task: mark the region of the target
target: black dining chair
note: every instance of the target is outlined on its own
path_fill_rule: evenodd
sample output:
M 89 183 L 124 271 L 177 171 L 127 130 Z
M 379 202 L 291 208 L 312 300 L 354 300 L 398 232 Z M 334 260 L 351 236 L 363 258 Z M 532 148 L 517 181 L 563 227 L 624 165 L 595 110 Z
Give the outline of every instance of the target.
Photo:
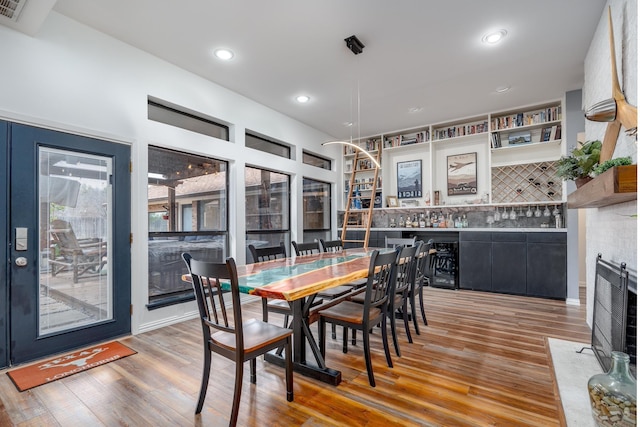
M 363 287 L 366 283 L 366 279 L 361 280 L 356 280 L 347 284 L 324 290 L 319 293 L 318 296 L 329 299 L 329 300 L 341 297 L 347 294 L 355 289 Z M 339 252 L 344 249 L 342 240 L 338 239 L 325 241 L 322 237 L 320 240 L 320 245 L 324 253 L 333 252 Z M 336 340 L 337 334 L 336 329 L 336 325 L 332 323 L 332 338 Z
M 428 326 L 428 323 L 425 311 L 424 298 L 424 285 L 429 283 L 429 267 L 431 259 L 433 255 L 431 251 L 433 248 L 433 239 L 431 239 L 425 243 L 420 240 L 418 250 L 416 251 L 415 272 L 415 277 L 414 284 L 410 292 L 409 301 L 411 305 L 411 309 L 414 326 L 417 334 L 420 335 L 416 313 L 416 297 L 417 295 L 421 314 L 425 326 Z
M 408 301 L 411 289 L 415 281 L 415 255 L 419 246 L 400 247 L 397 248 L 398 255 L 396 261 L 396 280 L 394 296 L 389 302 L 389 314 L 393 341 L 397 356 L 401 356 L 398 341 L 396 322 L 397 318 L 401 318 L 404 324 L 406 333 L 409 343 L 413 343 L 410 331 L 409 320 Z
M 399 246 L 404 247 L 411 246 L 415 245 L 416 241 L 416 236 L 415 236 L 411 238 L 393 238 L 385 236 L 385 248 L 395 248 Z
M 313 254 L 320 253 L 321 249 L 319 241 L 309 242 L 303 242 L 299 243 L 293 240 L 291 243 L 294 249 L 296 256 L 300 256 L 309 255 Z
M 331 240 L 325 240 L 321 238 L 320 241 L 323 252 L 339 252 L 343 250 L 344 248 L 343 243 L 341 239 Z
M 367 280 L 364 293 L 365 297 L 363 305 L 352 301 L 343 301 L 331 307 L 319 311 L 318 329 L 320 350 L 324 358 L 326 354 L 326 324 L 329 323 L 343 326 L 343 353 L 347 353 L 347 335 L 349 329 L 362 331 L 365 362 L 370 385 L 375 388 L 375 382 L 371 360 L 369 331 L 375 326 L 381 324 L 382 340 L 388 366 L 393 367 L 388 344 L 386 323 L 388 312 L 389 295 L 394 293 L 396 256 L 395 252 L 380 253 L 376 249 L 371 256 Z
M 243 320 L 242 315 L 236 266 L 234 258 L 228 258 L 225 264 L 194 260 L 190 254 L 183 252 L 182 257 L 190 274 L 200 316 L 204 349 L 204 361 L 200 392 L 195 413 L 199 414 L 202 410 L 209 382 L 212 354 L 215 353 L 234 361 L 236 367 L 234 393 L 229 425 L 236 426 L 242 391 L 244 361 L 250 361 L 250 381 L 256 384 L 256 358 L 271 350 L 281 347 L 285 347 L 285 376 L 287 401 L 293 401 L 292 330 L 283 328 L 255 319 Z M 233 318 L 228 315 L 223 297 L 221 282 L 229 282 L 233 311 Z
M 258 248 L 251 244 L 248 247 L 253 259 L 254 263 L 278 259 L 287 257 L 286 250 L 283 242 L 279 246 L 260 247 Z M 292 315 L 292 310 L 290 304 L 284 300 L 275 300 L 269 299 L 262 297 L 262 303 L 263 321 L 268 323 L 268 313 L 270 312 L 284 315 L 284 327 L 288 327 L 289 323 L 289 316 Z

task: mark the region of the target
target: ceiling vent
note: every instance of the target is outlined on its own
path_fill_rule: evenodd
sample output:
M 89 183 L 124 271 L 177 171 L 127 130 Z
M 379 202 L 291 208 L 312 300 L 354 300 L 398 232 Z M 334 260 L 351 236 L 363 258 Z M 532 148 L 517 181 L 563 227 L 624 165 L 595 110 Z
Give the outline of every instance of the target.
M 0 0 L 0 16 L 3 16 L 14 22 L 16 22 L 27 0 Z

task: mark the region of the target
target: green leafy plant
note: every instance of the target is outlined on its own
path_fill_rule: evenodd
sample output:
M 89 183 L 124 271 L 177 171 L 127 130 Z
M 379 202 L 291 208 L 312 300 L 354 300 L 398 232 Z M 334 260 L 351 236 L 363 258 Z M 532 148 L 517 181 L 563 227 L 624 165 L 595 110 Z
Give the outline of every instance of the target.
M 593 171 L 595 176 L 599 175 L 603 173 L 607 170 L 613 167 L 617 166 L 632 165 L 632 160 L 630 156 L 624 157 L 616 158 L 608 160 L 603 163 L 596 166 Z
M 564 180 L 575 180 L 581 178 L 591 177 L 594 172 L 594 168 L 598 165 L 602 143 L 598 140 L 585 142 L 582 146 L 574 148 L 568 156 L 562 156 L 558 162 L 556 175 Z

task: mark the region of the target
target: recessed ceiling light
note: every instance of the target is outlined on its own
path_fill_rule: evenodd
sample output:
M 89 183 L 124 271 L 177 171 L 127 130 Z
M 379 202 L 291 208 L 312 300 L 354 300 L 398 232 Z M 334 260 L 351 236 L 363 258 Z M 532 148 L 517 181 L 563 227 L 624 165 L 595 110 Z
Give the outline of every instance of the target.
M 509 86 L 501 86 L 499 87 L 498 87 L 494 90 L 498 93 L 503 93 L 508 91 L 512 88 Z
M 300 103 L 307 103 L 310 99 L 310 97 L 306 95 L 300 95 L 296 97 L 296 100 Z
M 506 36 L 507 32 L 507 31 L 503 29 L 484 35 L 481 40 L 485 43 L 491 44 L 495 44 L 497 43 Z
M 220 49 L 215 49 L 214 53 L 216 57 L 222 60 L 229 60 L 233 58 L 234 54 L 231 50 L 222 48 Z
M 423 109 L 423 107 L 411 107 L 408 109 L 409 113 L 417 113 L 422 111 Z

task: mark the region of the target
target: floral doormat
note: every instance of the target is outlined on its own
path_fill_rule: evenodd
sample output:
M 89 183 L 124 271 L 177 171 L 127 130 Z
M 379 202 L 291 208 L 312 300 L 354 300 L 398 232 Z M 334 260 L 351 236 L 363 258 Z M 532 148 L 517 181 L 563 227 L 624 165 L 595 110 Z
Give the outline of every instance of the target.
M 19 391 L 23 391 L 99 366 L 122 358 L 136 353 L 137 352 L 115 341 L 62 355 L 43 362 L 37 363 L 7 372 L 7 374 L 13 382 Z

